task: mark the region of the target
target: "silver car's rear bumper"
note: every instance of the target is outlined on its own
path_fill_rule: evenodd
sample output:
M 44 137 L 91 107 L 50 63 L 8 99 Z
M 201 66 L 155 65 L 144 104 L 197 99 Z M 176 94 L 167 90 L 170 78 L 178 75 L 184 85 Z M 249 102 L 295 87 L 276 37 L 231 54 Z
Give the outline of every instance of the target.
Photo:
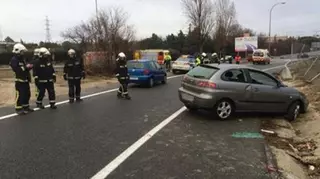
M 180 101 L 187 105 L 199 108 L 208 109 L 213 108 L 217 101 L 215 97 L 211 95 L 205 94 L 197 94 L 187 90 L 182 87 L 180 87 L 178 91 L 179 93 L 179 97 Z M 186 95 L 191 97 L 191 99 L 187 99 L 182 96 L 185 96 Z

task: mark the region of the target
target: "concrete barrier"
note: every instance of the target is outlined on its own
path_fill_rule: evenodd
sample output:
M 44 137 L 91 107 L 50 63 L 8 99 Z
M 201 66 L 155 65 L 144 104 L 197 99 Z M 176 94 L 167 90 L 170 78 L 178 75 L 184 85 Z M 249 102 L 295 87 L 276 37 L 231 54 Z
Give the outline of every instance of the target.
M 281 79 L 285 80 L 289 80 L 293 79 L 293 77 L 289 68 L 287 67 L 286 67 L 282 69 L 280 73 Z

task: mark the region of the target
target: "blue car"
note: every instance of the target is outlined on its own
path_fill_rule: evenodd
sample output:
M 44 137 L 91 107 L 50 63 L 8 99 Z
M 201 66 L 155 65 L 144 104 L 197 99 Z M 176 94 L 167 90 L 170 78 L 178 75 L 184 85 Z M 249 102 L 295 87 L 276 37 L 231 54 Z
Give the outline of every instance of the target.
M 130 76 L 129 84 L 130 83 L 148 85 L 148 87 L 153 87 L 155 83 L 162 82 L 160 83 L 166 84 L 167 80 L 167 75 L 165 69 L 162 68 L 156 61 L 144 59 L 139 59 L 141 60 L 131 60 L 127 62 L 128 72 Z

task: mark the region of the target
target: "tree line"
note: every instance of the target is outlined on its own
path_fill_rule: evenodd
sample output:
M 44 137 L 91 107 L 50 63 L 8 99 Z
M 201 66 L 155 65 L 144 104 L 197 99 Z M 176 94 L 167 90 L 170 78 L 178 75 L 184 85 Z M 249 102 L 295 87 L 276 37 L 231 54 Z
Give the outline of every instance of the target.
M 267 39 L 266 34 L 255 32 L 251 29 L 243 26 L 238 22 L 236 14 L 236 8 L 234 2 L 230 0 L 181 0 L 181 2 L 184 14 L 190 24 L 188 32 L 178 31 L 163 37 L 151 32 L 150 37 L 140 40 L 136 40 L 136 31 L 133 25 L 129 23 L 129 14 L 119 7 L 112 7 L 100 10 L 97 15 L 93 16 L 77 25 L 62 32 L 61 35 L 65 40 L 62 44 L 40 42 L 40 44 L 33 43 L 31 44 L 25 44 L 28 49 L 33 49 L 39 46 L 44 46 L 51 49 L 55 54 L 65 54 L 69 48 L 74 48 L 81 54 L 90 51 L 102 51 L 107 52 L 107 59 L 105 63 L 105 68 L 112 68 L 117 54 L 121 51 L 125 52 L 128 56 L 128 58 L 132 58 L 133 52 L 139 49 L 168 49 L 175 54 L 192 54 L 204 52 L 214 52 L 231 55 L 235 55 L 234 46 L 235 37 L 241 37 L 244 33 L 248 33 L 252 36 L 258 36 L 258 44 L 259 48 L 268 48 Z M 271 54 L 275 55 L 290 54 L 292 43 L 294 47 L 294 53 L 299 53 L 303 46 L 305 50 L 309 49 L 312 42 L 320 40 L 314 37 L 302 37 L 300 38 L 290 37 L 286 40 L 282 40 L 276 41 L 271 44 Z M 57 55 L 61 57 L 60 61 L 64 61 L 65 55 Z M 0 53 L 0 63 L 3 63 L 3 59 Z M 10 46 L 7 51 L 10 52 Z

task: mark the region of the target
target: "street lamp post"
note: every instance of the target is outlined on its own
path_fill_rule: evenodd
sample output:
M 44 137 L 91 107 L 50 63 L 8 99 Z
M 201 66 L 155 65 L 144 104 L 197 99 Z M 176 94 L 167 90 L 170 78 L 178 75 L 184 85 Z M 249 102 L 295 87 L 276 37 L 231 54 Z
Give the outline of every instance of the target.
M 274 4 L 270 10 L 269 19 L 269 41 L 268 48 L 270 54 L 271 52 L 270 50 L 271 46 L 271 26 L 272 12 L 275 6 L 276 7 L 278 5 L 284 4 L 287 2 L 280 2 L 275 4 Z
M 98 5 L 97 0 L 95 0 L 95 5 L 96 15 L 98 18 Z

